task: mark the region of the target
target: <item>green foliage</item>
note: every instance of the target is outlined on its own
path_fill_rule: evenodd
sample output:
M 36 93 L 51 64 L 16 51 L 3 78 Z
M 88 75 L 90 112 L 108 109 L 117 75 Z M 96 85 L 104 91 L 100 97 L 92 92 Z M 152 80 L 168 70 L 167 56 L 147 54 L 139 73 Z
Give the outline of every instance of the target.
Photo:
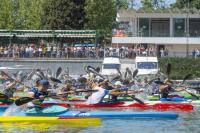
M 49 0 L 45 0 L 45 5 L 44 3 L 43 9 L 44 13 L 42 19 L 43 17 L 43 24 L 46 29 L 58 29 L 63 30 L 76 29 L 83 29 L 84 23 L 85 14 L 84 11 L 84 4 L 85 0 Z
M 172 5 L 173 8 L 177 8 L 181 9 L 186 8 L 188 7 L 188 3 L 189 1 L 189 8 L 191 9 L 195 9 L 193 8 L 198 9 L 200 9 L 200 0 L 176 0 L 176 2 L 177 3 L 173 4 Z
M 5 0 L 1 0 L 0 6 L 1 10 L 0 15 L 0 29 L 11 29 L 9 30 L 16 29 L 39 29 L 41 25 L 41 21 L 40 20 L 42 9 L 41 10 L 42 2 L 43 0 Z
M 161 58 L 159 59 L 160 67 L 162 73 L 166 73 L 166 67 L 169 62 L 171 65 L 171 71 L 170 78 L 175 79 L 182 79 L 185 75 L 189 74 L 193 74 L 193 77 L 200 77 L 200 58 L 196 59 L 187 57 L 188 58 L 175 57 L 171 58 Z
M 116 4 L 117 10 L 126 9 L 128 8 L 128 3 L 129 5 L 128 0 L 116 0 Z M 134 5 L 134 0 L 131 0 L 130 3 L 130 5 L 131 3 L 133 7 Z
M 13 0 L 1 0 L 0 5 L 0 10 L 1 8 L 0 15 L 0 28 L 3 29 L 11 29 L 15 28 L 14 18 L 16 17 L 16 13 L 15 15 L 16 10 L 15 10 L 16 8 L 14 6 L 14 2 L 11 1 Z
M 165 0 L 141 0 L 142 8 L 143 9 L 164 9 L 165 7 Z
M 91 29 L 96 30 L 98 31 L 98 35 L 101 40 L 102 40 L 106 37 L 111 36 L 112 30 L 112 26 L 115 21 L 116 15 L 116 1 L 114 0 L 86 0 L 85 10 L 86 14 L 86 18 L 87 22 L 85 25 L 85 29 Z
M 42 18 L 42 14 L 43 10 L 42 7 L 44 0 L 30 0 L 29 4 L 30 4 L 29 6 L 26 23 L 26 29 L 32 29 L 34 30 L 41 29 L 42 25 L 41 22 Z

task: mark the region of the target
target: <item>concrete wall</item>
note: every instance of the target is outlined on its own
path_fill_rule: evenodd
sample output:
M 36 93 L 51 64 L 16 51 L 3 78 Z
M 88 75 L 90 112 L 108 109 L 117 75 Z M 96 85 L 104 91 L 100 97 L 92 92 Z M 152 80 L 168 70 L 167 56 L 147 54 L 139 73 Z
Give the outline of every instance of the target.
M 71 60 L 65 61 L 51 60 L 47 61 L 41 60 L 16 60 L 18 61 L 12 60 L 1 60 L 0 63 L 0 67 L 6 67 L 10 66 L 11 67 L 15 67 L 19 65 L 23 65 L 20 67 L 25 68 L 40 68 L 45 69 L 49 68 L 55 73 L 58 67 L 62 67 L 64 71 L 68 66 L 70 74 L 73 75 L 85 74 L 84 67 L 85 66 L 90 65 L 95 67 L 99 66 L 100 68 L 102 64 L 102 60 Z

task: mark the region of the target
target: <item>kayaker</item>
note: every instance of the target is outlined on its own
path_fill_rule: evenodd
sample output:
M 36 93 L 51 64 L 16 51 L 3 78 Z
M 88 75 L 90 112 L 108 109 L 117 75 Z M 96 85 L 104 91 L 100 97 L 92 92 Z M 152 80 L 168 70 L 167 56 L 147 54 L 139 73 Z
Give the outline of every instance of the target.
M 108 84 L 108 80 L 102 80 L 104 81 L 99 81 L 98 84 L 93 83 L 91 87 L 92 88 L 95 90 L 99 90 L 98 91 L 91 94 L 88 98 L 86 102 L 88 104 L 94 104 L 101 103 L 103 99 L 106 95 L 117 96 L 124 94 L 131 94 L 139 92 L 137 91 L 120 91 L 119 88 L 110 90 L 107 90 L 105 89 L 107 84 Z
M 30 91 L 29 92 L 29 97 L 35 98 L 34 102 L 33 100 L 32 103 L 35 104 L 39 104 L 43 102 L 45 97 L 49 96 L 48 95 L 48 93 L 47 89 L 49 88 L 49 84 L 50 85 L 48 80 L 42 79 L 43 80 L 39 80 L 36 82 L 36 86 L 32 87 Z
M 168 98 L 170 92 L 178 92 L 183 91 L 186 89 L 184 88 L 178 88 L 176 89 L 172 88 L 173 82 L 170 80 L 165 80 L 164 84 L 160 85 L 159 89 L 160 97 L 161 98 Z

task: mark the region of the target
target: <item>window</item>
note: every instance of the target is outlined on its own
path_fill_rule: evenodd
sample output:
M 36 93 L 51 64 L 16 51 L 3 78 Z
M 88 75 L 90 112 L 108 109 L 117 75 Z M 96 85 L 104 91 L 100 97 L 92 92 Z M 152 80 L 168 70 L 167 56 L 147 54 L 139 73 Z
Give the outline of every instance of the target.
M 177 37 L 184 37 L 185 35 L 185 19 L 183 18 L 175 18 L 174 21 L 174 36 Z
M 120 64 L 104 64 L 103 67 L 105 69 L 120 69 Z
M 138 69 L 157 69 L 158 67 L 158 63 L 156 62 L 138 62 L 137 65 Z

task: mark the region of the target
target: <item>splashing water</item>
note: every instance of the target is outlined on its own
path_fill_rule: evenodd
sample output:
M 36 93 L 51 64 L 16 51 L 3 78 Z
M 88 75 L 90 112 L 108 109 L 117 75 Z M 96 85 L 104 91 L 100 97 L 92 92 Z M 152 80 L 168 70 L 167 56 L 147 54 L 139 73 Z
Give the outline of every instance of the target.
M 2 116 L 13 116 L 17 114 L 15 113 L 18 113 L 22 111 L 22 108 L 19 106 L 15 106 L 17 105 L 13 104 L 9 106 L 5 111 Z

